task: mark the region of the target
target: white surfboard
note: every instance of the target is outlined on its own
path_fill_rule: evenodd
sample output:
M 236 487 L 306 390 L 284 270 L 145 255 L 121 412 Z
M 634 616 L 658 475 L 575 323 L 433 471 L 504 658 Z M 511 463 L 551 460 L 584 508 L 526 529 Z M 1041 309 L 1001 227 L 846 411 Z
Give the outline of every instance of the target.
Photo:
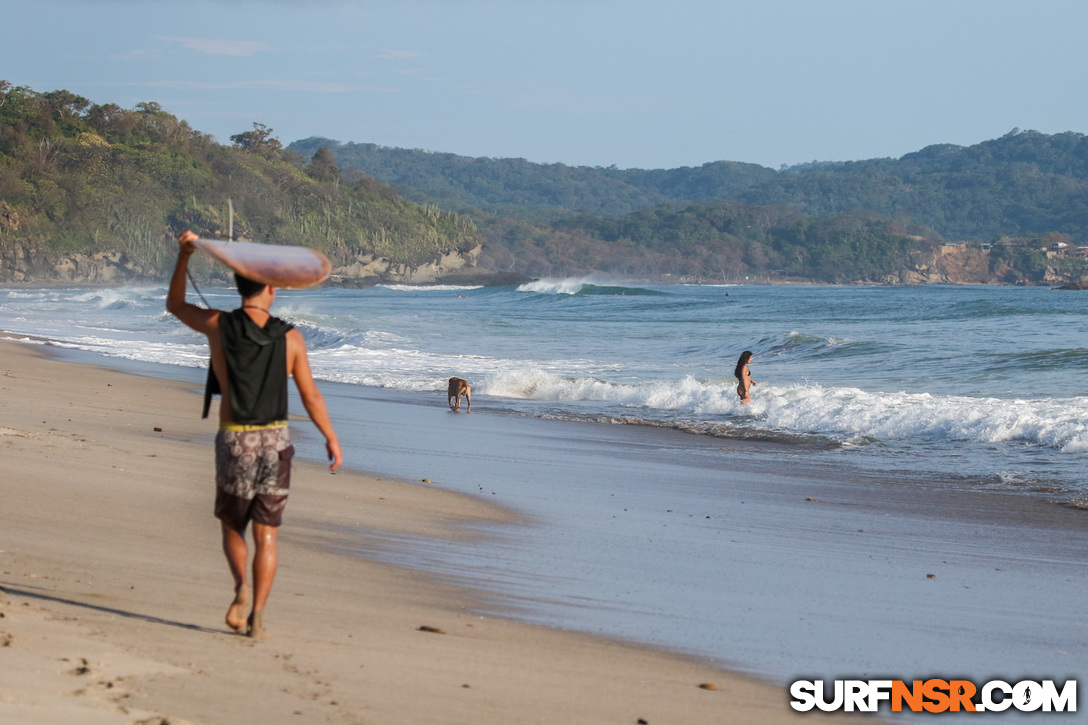
M 325 280 L 331 271 L 331 263 L 322 253 L 306 247 L 208 239 L 200 238 L 194 242 L 196 248 L 229 267 L 240 275 L 277 288 L 288 289 L 299 289 L 313 286 Z

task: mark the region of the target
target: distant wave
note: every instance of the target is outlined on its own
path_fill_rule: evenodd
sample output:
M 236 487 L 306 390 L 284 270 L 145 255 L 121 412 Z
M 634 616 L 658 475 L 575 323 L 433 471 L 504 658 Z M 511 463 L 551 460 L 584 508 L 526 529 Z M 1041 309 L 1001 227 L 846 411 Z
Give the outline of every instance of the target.
M 806 334 L 795 331 L 766 336 L 749 344 L 748 348 L 753 351 L 757 362 L 762 358 L 774 358 L 790 360 L 819 359 L 862 356 L 876 354 L 885 354 L 889 352 L 887 346 L 869 342 L 853 340 L 845 337 L 830 337 Z M 723 357 L 735 357 L 739 352 L 734 344 L 723 344 L 713 353 Z
M 740 283 L 684 283 L 678 286 L 685 287 L 693 287 L 716 288 L 725 288 L 740 287 Z
M 542 294 L 591 295 L 667 295 L 666 292 L 604 280 L 593 276 L 578 278 L 552 279 L 542 279 L 520 285 L 516 290 L 522 292 L 533 292 Z
M 1076 369 L 1082 369 L 1088 366 L 1088 350 L 1081 348 L 1055 348 L 1055 349 L 1026 352 L 1015 351 L 987 356 L 987 363 L 980 369 L 987 374 L 1009 373 L 1017 374 L 1027 370 L 1052 370 L 1057 372 Z
M 393 291 L 412 292 L 458 291 L 481 289 L 483 285 L 445 285 L 441 284 L 431 285 L 385 284 L 381 284 L 377 287 Z
M 161 300 L 165 295 L 165 290 L 157 287 L 137 286 L 120 286 L 105 288 L 95 288 L 82 294 L 66 296 L 68 300 L 76 302 L 89 302 L 99 309 L 106 310 L 115 310 L 144 304 L 148 302 Z
M 824 354 L 835 349 L 851 345 L 853 341 L 845 338 L 825 337 L 804 334 L 796 331 L 792 331 L 784 336 L 769 347 L 766 353 L 787 353 L 802 356 Z

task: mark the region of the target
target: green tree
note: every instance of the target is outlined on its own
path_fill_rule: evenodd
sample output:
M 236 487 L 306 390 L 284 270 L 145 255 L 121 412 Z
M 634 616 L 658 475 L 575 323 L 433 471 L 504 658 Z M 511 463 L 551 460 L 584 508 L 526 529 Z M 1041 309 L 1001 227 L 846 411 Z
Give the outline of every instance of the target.
M 328 182 L 339 180 L 340 176 L 340 170 L 337 164 L 336 158 L 332 152 L 326 147 L 322 147 L 313 154 L 309 167 L 307 169 L 307 174 L 316 180 Z
M 236 147 L 248 153 L 253 153 L 270 159 L 279 157 L 283 148 L 281 142 L 272 136 L 273 130 L 260 123 L 253 122 L 253 130 L 230 136 L 230 139 Z

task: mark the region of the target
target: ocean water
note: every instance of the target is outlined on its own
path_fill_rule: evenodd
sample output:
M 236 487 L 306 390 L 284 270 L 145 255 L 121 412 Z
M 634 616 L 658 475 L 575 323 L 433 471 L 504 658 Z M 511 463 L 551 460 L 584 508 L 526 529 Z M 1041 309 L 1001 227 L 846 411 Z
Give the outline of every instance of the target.
M 275 311 L 304 332 L 316 377 L 349 385 L 434 395 L 452 374 L 472 381 L 476 405 L 532 417 L 663 427 L 727 441 L 754 440 L 821 452 L 825 460 L 842 461 L 877 474 L 935 477 L 949 485 L 982 486 L 1067 500 L 1088 499 L 1088 484 L 1082 474 L 1088 447 L 1088 294 L 1039 288 L 986 287 L 648 286 L 589 278 L 539 281 L 516 287 L 381 286 L 363 290 L 329 289 L 280 293 Z M 194 367 L 207 365 L 203 341 L 163 311 L 163 286 L 132 286 L 90 289 L 0 289 L 0 330 L 45 338 L 56 345 L 128 360 Z M 739 405 L 732 368 L 743 349 L 755 353 L 750 368 L 757 385 L 751 406 Z M 238 300 L 232 289 L 201 290 L 213 306 L 229 308 Z
M 430 571 L 490 591 L 482 611 L 678 650 L 778 680 L 871 676 L 966 676 L 976 680 L 1075 676 L 1088 670 L 1088 632 L 1081 611 L 1088 592 L 1088 514 L 1075 508 L 1088 506 L 1088 294 L 1040 288 L 645 285 L 589 278 L 539 281 L 517 287 L 388 286 L 280 292 L 274 311 L 303 331 L 349 465 L 487 498 L 525 515 L 526 523 L 481 528 L 474 540 L 447 542 L 346 529 L 344 551 Z M 164 285 L 100 288 L 0 289 L 0 328 L 12 339 L 27 339 L 129 369 L 203 383 L 205 341 L 163 311 Z M 978 497 L 997 493 L 1053 515 L 1059 529 L 978 519 Z M 452 414 L 446 406 L 446 380 L 455 374 L 473 383 L 473 413 Z M 741 351 L 753 351 L 753 402 L 740 406 L 732 369 Z M 308 425 L 292 427 L 300 455 L 320 459 L 323 447 Z M 217 308 L 237 306 L 234 290 L 213 288 L 200 291 Z M 323 523 L 292 521 L 287 533 L 304 538 Z M 913 514 L 917 501 L 936 505 Z

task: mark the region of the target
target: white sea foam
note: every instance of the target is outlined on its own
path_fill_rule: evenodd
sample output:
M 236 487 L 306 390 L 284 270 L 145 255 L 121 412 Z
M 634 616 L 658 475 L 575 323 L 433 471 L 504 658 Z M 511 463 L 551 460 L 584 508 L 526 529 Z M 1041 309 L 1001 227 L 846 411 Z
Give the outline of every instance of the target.
M 1088 398 L 1074 397 L 1087 388 L 1083 364 L 1088 335 L 1069 323 L 1081 312 L 1077 298 L 1045 296 L 1017 290 L 822 290 L 745 288 L 732 296 L 698 287 L 644 289 L 595 276 L 544 280 L 505 290 L 445 287 L 466 299 L 449 306 L 435 287 L 395 286 L 380 290 L 320 290 L 285 293 L 277 302 L 277 313 L 299 328 L 306 338 L 315 375 L 324 380 L 410 392 L 440 392 L 453 374 L 470 380 L 478 400 L 520 413 L 665 425 L 692 432 L 792 440 L 813 437 L 867 450 L 866 456 L 894 455 L 906 450 L 940 469 L 949 450 L 965 463 L 956 470 L 1012 471 L 1026 480 L 1042 470 L 1079 485 L 1078 463 L 1088 452 Z M 163 310 L 164 287 L 148 286 L 0 290 L 0 328 L 17 340 L 22 335 L 68 347 L 136 361 L 195 367 L 207 366 L 206 342 Z M 1031 302 L 1038 316 L 1056 306 L 1066 311 L 1046 317 L 973 315 L 965 321 L 952 313 L 961 297 L 1016 298 L 1017 310 Z M 739 350 L 755 350 L 757 385 L 751 405 L 740 405 L 731 371 Z M 929 311 L 925 328 L 901 316 L 904 295 Z M 226 309 L 238 301 L 233 289 L 204 289 L 210 304 Z M 1023 349 L 1008 352 L 1005 339 L 1016 339 Z
M 1088 452 L 1088 396 L 1068 399 L 1018 400 L 904 393 L 868 392 L 853 388 L 826 388 L 816 384 L 785 386 L 757 385 L 751 405 L 740 405 L 733 380 L 706 383 L 689 376 L 677 381 L 663 381 L 634 384 L 617 384 L 591 377 L 568 378 L 536 369 L 522 369 L 489 375 L 478 390 L 492 396 L 539 401 L 595 401 L 638 411 L 637 415 L 653 418 L 656 413 L 668 411 L 671 418 L 741 422 L 748 428 L 828 436 L 847 444 L 859 440 L 922 440 L 948 442 L 1000 443 L 1018 442 L 1071 452 Z
M 516 289 L 521 292 L 534 292 L 544 294 L 575 294 L 579 292 L 587 282 L 586 278 L 569 278 L 565 279 L 542 279 L 523 284 Z
M 463 291 L 481 289 L 484 285 L 451 285 L 447 284 L 429 285 L 384 284 L 376 285 L 381 288 L 393 291 L 406 292 L 433 292 L 456 291 Z
M 533 292 L 541 294 L 562 294 L 571 295 L 580 293 L 588 287 L 633 287 L 631 284 L 606 277 L 602 275 L 587 275 L 582 277 L 572 278 L 553 279 L 545 278 L 522 284 L 517 287 L 518 292 Z

